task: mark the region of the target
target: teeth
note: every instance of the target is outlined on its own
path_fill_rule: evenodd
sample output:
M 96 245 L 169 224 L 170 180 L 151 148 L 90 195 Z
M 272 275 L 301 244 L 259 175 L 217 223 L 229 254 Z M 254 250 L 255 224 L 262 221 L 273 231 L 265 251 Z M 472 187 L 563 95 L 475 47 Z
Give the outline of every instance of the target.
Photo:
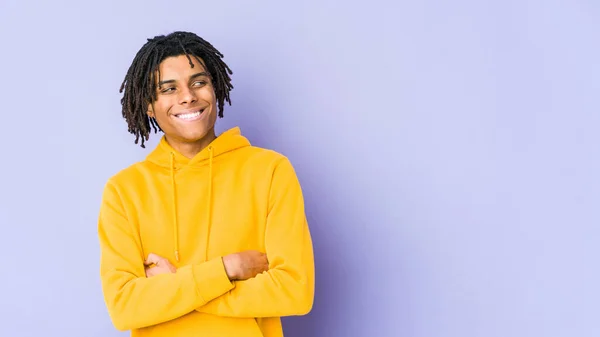
M 199 116 L 201 112 L 199 110 L 198 112 L 185 114 L 182 114 L 175 116 L 182 119 L 190 119 Z

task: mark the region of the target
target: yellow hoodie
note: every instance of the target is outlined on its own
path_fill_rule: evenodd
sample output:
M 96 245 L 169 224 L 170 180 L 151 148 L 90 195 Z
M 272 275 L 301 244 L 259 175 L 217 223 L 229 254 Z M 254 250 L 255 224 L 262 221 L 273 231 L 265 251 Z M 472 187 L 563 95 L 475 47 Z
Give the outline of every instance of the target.
M 126 168 L 109 179 L 103 193 L 99 216 L 98 231 L 101 253 L 101 281 L 105 302 L 112 322 L 118 330 L 132 330 L 132 336 L 274 337 L 283 335 L 280 316 L 305 315 L 312 309 L 314 291 L 314 267 L 312 242 L 305 215 L 302 192 L 295 171 L 287 158 L 273 151 L 252 146 L 236 127 L 222 134 L 191 160 L 172 149 L 163 136 L 157 148 L 143 161 Z M 222 262 L 222 256 L 246 250 L 257 250 L 267 253 L 270 270 L 245 281 L 229 281 Z M 176 273 L 146 277 L 143 262 L 150 252 L 166 258 L 178 269 Z

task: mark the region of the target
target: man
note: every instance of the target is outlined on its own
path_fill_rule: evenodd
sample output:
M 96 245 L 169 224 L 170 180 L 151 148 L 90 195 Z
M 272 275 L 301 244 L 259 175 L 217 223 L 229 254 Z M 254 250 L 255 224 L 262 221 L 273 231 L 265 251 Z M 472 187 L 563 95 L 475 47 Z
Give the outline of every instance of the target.
M 312 309 L 314 290 L 314 268 L 312 243 L 305 215 L 302 192 L 294 169 L 287 158 L 273 151 L 252 146 L 236 127 L 217 136 L 214 129 L 217 115 L 222 118 L 224 102 L 231 104 L 229 93 L 232 88 L 229 75 L 233 73 L 222 60 L 223 55 L 208 42 L 192 33 L 176 32 L 150 39 L 136 55 L 121 87 L 123 116 L 128 124 L 128 129 L 143 146 L 151 130 L 164 132 L 157 147 L 142 161 L 124 169 L 109 179 L 104 189 L 98 224 L 98 232 L 101 250 L 101 282 L 106 305 L 113 323 L 118 330 L 132 330 L 132 336 L 253 336 L 283 336 L 280 316 L 305 315 Z

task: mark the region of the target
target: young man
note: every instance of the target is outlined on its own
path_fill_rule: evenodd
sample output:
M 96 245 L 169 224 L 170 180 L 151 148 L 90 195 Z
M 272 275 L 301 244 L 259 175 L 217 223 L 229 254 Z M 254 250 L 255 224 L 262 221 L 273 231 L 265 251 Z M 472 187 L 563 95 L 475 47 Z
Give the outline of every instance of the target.
M 314 268 L 312 243 L 305 215 L 301 188 L 293 168 L 287 158 L 273 151 L 252 146 L 236 127 L 216 136 L 214 128 L 217 116 L 222 117 L 224 102 L 230 103 L 230 69 L 222 60 L 223 55 L 209 43 L 196 35 L 188 32 L 175 32 L 148 40 L 135 57 L 122 85 L 122 112 L 130 131 L 143 146 L 152 128 L 165 133 L 157 147 L 142 161 L 124 169 L 109 179 L 104 189 L 99 217 L 98 232 L 101 250 L 101 284 L 108 312 L 117 330 L 132 330 L 132 336 L 208 336 L 265 337 L 283 336 L 280 316 L 305 315 L 312 309 L 314 290 Z

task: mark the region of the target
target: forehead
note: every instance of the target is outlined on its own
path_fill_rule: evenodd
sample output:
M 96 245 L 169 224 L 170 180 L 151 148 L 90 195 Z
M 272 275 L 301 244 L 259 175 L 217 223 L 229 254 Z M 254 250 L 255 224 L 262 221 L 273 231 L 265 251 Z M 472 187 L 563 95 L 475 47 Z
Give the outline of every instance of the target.
M 186 55 L 180 55 L 166 58 L 159 64 L 159 68 L 160 76 L 161 80 L 170 80 L 185 79 L 192 75 L 196 74 L 200 72 L 205 72 L 206 70 L 202 63 L 199 62 L 197 58 L 191 55 L 189 60 Z M 191 67 L 190 63 L 190 58 L 195 67 Z M 202 62 L 204 61 L 200 59 Z

